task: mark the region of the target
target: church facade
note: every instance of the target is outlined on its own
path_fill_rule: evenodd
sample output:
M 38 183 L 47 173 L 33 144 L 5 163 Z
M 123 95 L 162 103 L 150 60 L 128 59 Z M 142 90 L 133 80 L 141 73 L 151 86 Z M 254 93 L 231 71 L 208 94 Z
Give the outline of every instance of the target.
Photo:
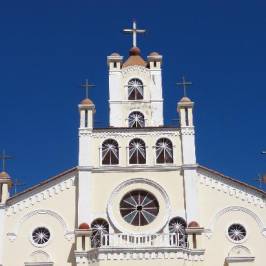
M 6 172 L 0 173 L 0 266 L 66 266 L 95 265 L 118 266 L 133 265 L 240 266 L 265 266 L 266 236 L 266 209 L 265 192 L 210 169 L 197 163 L 195 148 L 195 132 L 193 120 L 193 103 L 188 97 L 184 97 L 176 104 L 180 122 L 178 127 L 165 127 L 163 114 L 162 55 L 156 52 L 150 53 L 144 60 L 139 49 L 134 42 L 126 59 L 116 52 L 107 57 L 109 72 L 109 128 L 95 128 L 93 121 L 96 108 L 93 102 L 87 97 L 78 105 L 80 117 L 78 166 L 51 178 L 31 188 L 10 197 L 9 192 L 13 182 Z

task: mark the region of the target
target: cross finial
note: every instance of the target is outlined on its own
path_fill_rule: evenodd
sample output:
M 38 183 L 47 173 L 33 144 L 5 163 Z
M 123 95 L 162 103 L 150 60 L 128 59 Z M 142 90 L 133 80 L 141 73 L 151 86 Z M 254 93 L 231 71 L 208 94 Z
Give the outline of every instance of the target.
M 188 81 L 186 81 L 185 76 L 182 76 L 182 81 L 177 83 L 176 82 L 177 86 L 182 86 L 183 88 L 183 92 L 185 98 L 187 95 L 187 89 L 191 84 L 192 86 L 192 82 Z
M 137 47 L 137 34 L 145 33 L 147 31 L 144 29 L 137 29 L 137 25 L 135 20 L 133 20 L 133 25 L 132 29 L 123 29 L 124 34 L 125 33 L 129 33 L 132 34 L 133 40 L 133 47 Z
M 6 169 L 6 160 L 11 159 L 12 159 L 12 157 L 7 155 L 6 154 L 5 150 L 3 150 L 1 155 L 0 156 L 0 160 L 2 160 L 2 171 L 5 171 Z
M 85 83 L 82 83 L 81 86 L 83 88 L 85 88 L 86 92 L 86 98 L 88 98 L 88 92 L 89 88 L 95 87 L 95 85 L 89 83 L 88 79 L 85 79 Z

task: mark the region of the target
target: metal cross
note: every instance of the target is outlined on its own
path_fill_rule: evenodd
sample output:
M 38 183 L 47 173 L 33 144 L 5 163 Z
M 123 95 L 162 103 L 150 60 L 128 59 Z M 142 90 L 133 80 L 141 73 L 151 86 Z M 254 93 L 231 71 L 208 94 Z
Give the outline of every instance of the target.
M 266 174 L 262 175 L 260 175 L 259 173 L 258 178 L 254 179 L 255 181 L 259 182 L 259 187 L 262 188 L 262 185 L 265 184 L 266 184 Z
M 133 25 L 132 29 L 123 29 L 124 34 L 125 33 L 129 33 L 132 34 L 133 38 L 133 47 L 137 47 L 137 34 L 145 33 L 147 31 L 144 29 L 137 29 L 137 25 L 135 20 L 133 20 Z
M 192 82 L 188 81 L 187 82 L 184 75 L 182 78 L 182 81 L 177 83 L 176 82 L 177 86 L 182 86 L 183 88 L 184 93 L 184 97 L 188 96 L 187 95 L 187 90 L 188 86 L 192 85 Z
M 86 79 L 84 84 L 83 82 L 81 85 L 82 88 L 85 88 L 86 92 L 86 98 L 88 98 L 88 92 L 89 88 L 95 87 L 95 85 L 89 83 L 88 79 Z
M 13 183 L 14 189 L 14 194 L 17 194 L 17 187 L 27 185 L 25 183 L 21 183 L 19 179 L 14 179 Z
M 5 171 L 6 169 L 6 160 L 11 159 L 12 159 L 12 157 L 7 155 L 6 156 L 5 150 L 3 150 L 1 155 L 0 156 L 0 160 L 2 160 L 2 171 Z

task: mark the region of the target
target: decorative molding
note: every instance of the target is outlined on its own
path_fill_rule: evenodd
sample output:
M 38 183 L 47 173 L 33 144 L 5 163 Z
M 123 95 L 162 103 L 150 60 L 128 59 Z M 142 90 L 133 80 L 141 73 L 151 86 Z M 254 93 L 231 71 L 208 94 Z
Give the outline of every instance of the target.
M 243 188 L 242 186 L 226 180 L 222 177 L 220 177 L 213 175 L 209 175 L 198 173 L 200 184 L 207 186 L 218 191 L 222 193 L 222 192 L 229 195 L 230 196 L 239 199 L 255 206 L 259 206 L 261 208 L 265 208 L 266 204 L 264 200 L 260 197 L 250 193 L 249 191 L 250 189 Z
M 91 171 L 96 173 L 101 172 L 148 172 L 153 171 L 157 172 L 174 171 L 179 171 L 181 168 L 181 166 L 178 166 L 174 164 L 172 165 L 154 165 L 156 166 L 150 165 L 144 165 L 132 166 L 134 165 L 122 167 L 116 166 L 112 166 L 108 167 L 106 166 L 98 168 L 93 168 Z
M 265 238 L 266 236 L 266 227 L 262 221 L 257 214 L 250 210 L 244 207 L 238 206 L 229 206 L 217 212 L 212 218 L 208 226 L 205 230 L 205 234 L 209 239 L 212 235 L 214 230 L 214 227 L 220 217 L 229 212 L 241 212 L 245 213 L 253 218 L 256 222 L 261 231 L 261 233 Z
M 253 257 L 250 250 L 246 247 L 242 245 L 237 245 L 232 248 L 229 253 L 225 260 L 230 263 L 231 262 L 250 262 L 255 260 L 255 259 L 254 255 Z
M 9 239 L 11 242 L 15 241 L 19 232 L 20 228 L 25 221 L 36 215 L 48 215 L 56 219 L 61 225 L 64 231 L 64 235 L 67 240 L 69 241 L 73 239 L 74 237 L 74 231 L 69 230 L 68 228 L 69 228 L 66 223 L 62 216 L 55 212 L 50 210 L 38 209 L 40 210 L 35 210 L 23 216 L 17 223 L 13 231 L 7 233 L 7 235 Z
M 181 127 L 180 131 L 181 133 L 181 135 L 195 135 L 195 132 L 194 127 Z
M 180 247 L 167 248 L 163 247 L 155 247 L 157 248 L 151 247 L 153 248 L 134 248 L 134 250 L 127 248 L 99 248 L 91 250 L 87 252 L 79 252 L 75 251 L 76 262 L 78 266 L 79 265 L 87 263 L 110 260 L 110 261 L 115 260 L 146 260 L 148 259 L 153 260 L 158 259 L 162 260 L 169 259 L 182 259 L 188 261 L 204 261 L 204 256 L 205 250 L 193 250 L 187 249 Z
M 79 133 L 80 137 L 84 137 L 85 136 L 98 139 L 101 138 L 103 139 L 108 138 L 114 138 L 118 137 L 123 138 L 127 137 L 134 138 L 139 136 L 141 137 L 145 136 L 166 137 L 171 137 L 180 136 L 180 132 L 178 128 L 172 131 L 168 130 L 159 130 L 146 128 L 143 128 L 139 130 L 133 130 L 126 128 L 123 129 L 118 129 L 112 130 L 106 129 L 106 131 L 102 132 L 103 131 L 96 132 L 92 132 L 88 130 L 84 129 L 85 130 L 80 130 Z
M 135 66 L 130 66 L 123 68 L 122 69 L 122 76 L 123 78 L 131 74 L 133 74 L 139 77 L 140 76 L 144 75 L 143 74 L 147 76 L 150 75 L 149 69 L 146 68 L 146 67 L 134 65 Z
M 70 189 L 74 185 L 75 177 L 72 177 L 57 184 L 35 194 L 17 202 L 14 204 L 12 204 L 6 208 L 6 215 L 9 216 L 13 215 L 27 208 L 34 206 L 35 204 L 53 197 L 61 193 L 66 190 Z

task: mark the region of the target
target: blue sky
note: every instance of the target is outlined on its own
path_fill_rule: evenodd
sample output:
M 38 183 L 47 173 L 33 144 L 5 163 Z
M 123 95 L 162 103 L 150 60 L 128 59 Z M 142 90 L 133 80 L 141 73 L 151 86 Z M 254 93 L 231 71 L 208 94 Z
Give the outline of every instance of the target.
M 176 103 L 182 95 L 182 90 L 176 88 L 175 83 L 184 75 L 194 83 L 187 93 L 195 103 L 195 119 L 198 163 L 254 185 L 257 174 L 266 172 L 266 157 L 259 153 L 266 148 L 265 134 L 266 130 L 265 112 L 266 86 L 266 30 L 265 1 L 228 1 L 147 1 L 90 1 L 86 0 L 66 1 L 9 0 L 0 2 L 0 89 L 1 105 L 0 149 L 5 148 L 9 154 L 14 155 L 14 160 L 8 162 L 8 171 L 12 177 L 20 179 L 27 187 L 67 169 L 77 165 L 78 115 L 77 105 L 84 96 L 84 92 L 79 86 L 82 80 L 87 78 L 97 85 L 89 94 L 95 103 L 97 111 L 96 116 L 97 126 L 108 125 L 108 86 L 106 56 L 115 51 L 126 56 L 131 45 L 131 37 L 122 35 L 121 30 L 130 26 L 133 18 L 137 20 L 139 26 L 147 29 L 148 33 L 138 39 L 143 56 L 152 51 L 158 51 L 164 56 L 163 69 L 163 77 L 165 108 L 164 112 L 166 124 L 174 124 L 173 119 L 177 118 Z

